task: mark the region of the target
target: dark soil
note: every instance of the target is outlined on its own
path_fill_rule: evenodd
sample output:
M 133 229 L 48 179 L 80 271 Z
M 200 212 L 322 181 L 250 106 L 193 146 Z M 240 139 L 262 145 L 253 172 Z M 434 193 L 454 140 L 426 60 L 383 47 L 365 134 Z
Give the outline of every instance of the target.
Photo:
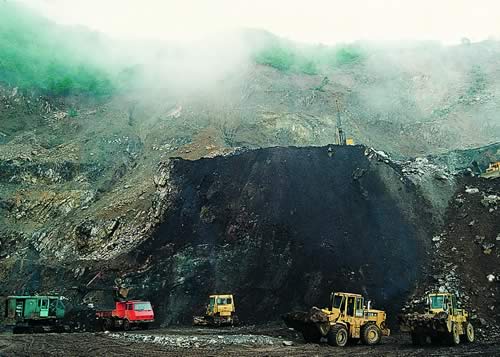
M 359 345 L 342 348 L 330 347 L 325 343 L 319 344 L 305 344 L 300 341 L 293 341 L 293 346 L 274 345 L 270 346 L 212 346 L 204 348 L 182 348 L 149 343 L 133 342 L 123 339 L 114 338 L 102 333 L 23 335 L 13 335 L 9 333 L 1 333 L 0 338 L 0 356 L 4 357 L 17 356 L 95 356 L 99 355 L 114 356 L 304 356 L 308 355 L 321 356 L 461 356 L 479 355 L 486 356 L 499 356 L 500 346 L 498 342 L 478 343 L 453 347 L 440 346 L 416 347 L 412 346 L 407 336 L 399 335 L 384 338 L 380 345 L 370 347 Z M 172 334 L 174 336 L 180 332 L 167 330 L 160 330 L 147 332 L 156 335 Z M 260 333 L 259 329 L 254 329 L 254 333 Z M 184 330 L 183 335 L 190 332 Z M 217 330 L 216 335 L 221 333 Z
M 309 148 L 272 148 L 245 152 L 238 155 L 193 161 L 175 160 L 172 176 L 177 192 L 168 199 L 172 201 L 156 234 L 137 249 L 135 265 L 141 265 L 147 260 L 151 269 L 145 274 L 130 275 L 134 282 L 146 281 L 145 289 L 155 305 L 158 319 L 165 322 L 189 322 L 193 314 L 200 313 L 210 292 L 230 292 L 235 294 L 238 313 L 244 321 L 257 322 L 277 320 L 281 314 L 291 310 L 327 305 L 331 290 L 361 292 L 374 302 L 374 306 L 388 311 L 393 317 L 411 290 L 425 261 L 424 249 L 433 224 L 427 203 L 422 200 L 416 187 L 402 178 L 397 168 L 366 156 L 364 146 Z

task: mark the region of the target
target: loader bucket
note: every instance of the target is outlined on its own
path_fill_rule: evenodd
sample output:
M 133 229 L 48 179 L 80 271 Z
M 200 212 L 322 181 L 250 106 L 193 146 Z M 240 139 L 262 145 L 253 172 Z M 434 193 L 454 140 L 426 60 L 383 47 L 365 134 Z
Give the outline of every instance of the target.
M 446 313 L 441 313 L 436 315 L 428 314 L 423 314 L 413 313 L 411 314 L 398 315 L 398 319 L 400 326 L 401 331 L 405 332 L 409 332 L 418 331 L 429 333 L 438 332 L 448 332 L 448 327 L 447 322 L 448 322 Z
M 318 342 L 325 333 L 323 326 L 328 326 L 328 317 L 319 309 L 314 307 L 308 312 L 301 311 L 288 313 L 282 316 L 282 318 L 287 326 L 299 332 L 303 335 L 306 342 Z

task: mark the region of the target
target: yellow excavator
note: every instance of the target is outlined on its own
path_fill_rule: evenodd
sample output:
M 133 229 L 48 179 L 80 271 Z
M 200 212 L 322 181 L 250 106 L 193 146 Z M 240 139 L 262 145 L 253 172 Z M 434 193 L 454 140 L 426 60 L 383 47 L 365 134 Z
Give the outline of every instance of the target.
M 201 316 L 193 316 L 193 325 L 198 326 L 218 326 L 229 325 L 233 326 L 238 324 L 239 320 L 235 312 L 235 308 L 234 299 L 232 294 L 215 294 L 209 296 L 209 302 L 206 309 L 205 315 Z
M 498 161 L 496 162 L 490 163 L 489 167 L 485 170 L 485 172 L 480 175 L 481 177 L 486 178 L 495 178 L 500 177 L 500 161 Z
M 370 302 L 365 307 L 363 295 L 351 293 L 337 292 L 331 294 L 331 301 L 329 307 L 321 309 L 314 307 L 308 312 L 291 312 L 282 317 L 288 327 L 292 328 L 301 333 L 307 343 L 319 343 L 322 337 L 326 337 L 329 345 L 343 347 L 349 344 L 356 344 L 360 340 L 367 345 L 374 345 L 380 343 L 382 336 L 390 336 L 390 331 L 386 325 L 386 313 L 381 310 L 370 309 Z

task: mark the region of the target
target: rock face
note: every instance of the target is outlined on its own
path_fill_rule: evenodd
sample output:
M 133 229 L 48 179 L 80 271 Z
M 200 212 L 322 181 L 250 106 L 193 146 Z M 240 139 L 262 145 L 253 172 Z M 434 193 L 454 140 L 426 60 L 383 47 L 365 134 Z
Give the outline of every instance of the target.
M 153 236 L 129 255 L 136 265 L 149 265 L 145 273 L 132 274 L 128 277 L 134 285 L 143 281 L 159 311 L 156 315 L 165 322 L 186 322 L 197 309 L 201 310 L 209 293 L 234 292 L 239 316 L 246 321 L 270 320 L 293 308 L 315 305 L 327 305 L 330 291 L 351 291 L 365 294 L 382 308 L 396 311 L 412 286 L 425 259 L 426 234 L 433 226 L 431 205 L 421 198 L 416 186 L 396 168 L 375 157 L 362 146 L 348 147 L 329 146 L 313 148 L 271 148 L 245 152 L 237 155 L 192 161 L 177 159 L 171 161 L 170 180 L 175 189 L 164 212 L 164 217 Z
M 162 162 L 150 179 L 155 191 L 136 202 L 148 202 L 141 213 L 118 219 L 87 219 L 74 228 L 68 224 L 68 240 L 59 240 L 43 232 L 31 237 L 13 231 L 0 237 L 1 295 L 32 293 L 64 294 L 74 305 L 112 303 L 109 290 L 117 276 L 131 289 L 130 298 L 151 299 L 159 324 L 188 323 L 205 308 L 207 294 L 229 292 L 235 295 L 237 312 L 243 322 L 276 321 L 283 312 L 328 305 L 329 293 L 334 290 L 361 293 L 394 318 L 417 285 L 422 290 L 434 285 L 458 292 L 470 309 L 480 305 L 488 308 L 476 310 L 480 318 L 491 316 L 496 307 L 498 264 L 498 180 L 485 181 L 475 177 L 453 177 L 422 160 L 397 163 L 385 154 L 360 146 L 327 146 L 321 147 L 260 149 L 192 161 L 176 158 Z M 86 254 L 65 256 L 57 246 L 57 241 Z M 2 210 L 16 213 L 20 203 L 3 200 Z M 466 296 L 486 297 L 474 304 Z M 466 194 L 467 187 L 478 188 L 478 193 Z M 90 287 L 81 289 L 90 281 L 95 281 Z M 64 232 L 64 225 L 57 225 L 59 231 Z
M 448 207 L 439 240 L 433 240 L 434 258 L 424 279 L 416 290 L 414 298 L 419 299 L 430 291 L 450 291 L 456 294 L 464 307 L 470 312 L 472 321 L 479 336 L 500 335 L 500 302 L 498 298 L 500 294 L 500 285 L 497 278 L 500 264 L 500 255 L 497 238 L 500 231 L 500 212 L 497 198 L 500 194 L 500 179 L 491 180 L 465 176 L 457 178 L 457 189 Z

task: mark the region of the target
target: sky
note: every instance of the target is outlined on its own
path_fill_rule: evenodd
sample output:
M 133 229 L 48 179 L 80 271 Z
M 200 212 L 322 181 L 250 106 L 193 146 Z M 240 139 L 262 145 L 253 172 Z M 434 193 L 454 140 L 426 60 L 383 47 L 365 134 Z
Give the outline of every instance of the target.
M 360 40 L 380 41 L 425 40 L 439 41 L 448 44 L 459 43 L 464 36 L 475 42 L 492 37 L 500 39 L 500 0 L 296 0 L 107 0 L 16 0 L 27 4 L 59 23 L 83 25 L 119 38 L 173 41 L 185 41 L 198 40 L 211 35 L 240 28 L 259 28 L 299 42 L 332 44 Z

